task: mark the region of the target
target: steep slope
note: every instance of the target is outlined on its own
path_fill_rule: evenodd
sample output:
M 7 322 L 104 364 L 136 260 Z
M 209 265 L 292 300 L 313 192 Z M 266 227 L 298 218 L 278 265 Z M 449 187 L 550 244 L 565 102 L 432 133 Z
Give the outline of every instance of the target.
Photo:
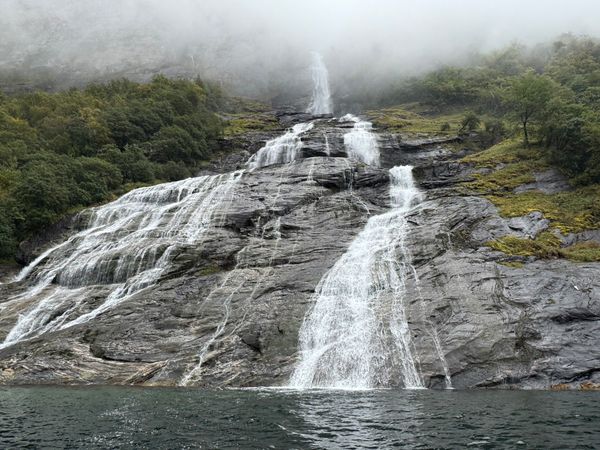
M 464 188 L 475 180 L 477 168 L 448 146 L 454 137 L 412 141 L 395 134 L 378 133 L 381 168 L 348 158 L 343 136 L 354 128 L 355 123 L 320 118 L 300 136 L 302 145 L 291 163 L 261 167 L 243 174 L 225 207 L 219 207 L 200 244 L 178 248 L 169 267 L 156 282 L 87 322 L 50 332 L 0 348 L 1 383 L 96 383 L 225 386 L 287 385 L 299 359 L 299 329 L 314 303 L 320 281 L 348 249 L 370 218 L 389 211 L 389 167 L 411 164 L 425 198 L 406 213 L 406 238 L 392 245 L 402 245 L 406 266 L 404 305 L 417 372 L 424 387 L 493 387 L 548 388 L 565 383 L 574 387 L 600 381 L 599 321 L 600 313 L 600 263 L 577 263 L 563 259 L 541 260 L 535 257 L 516 257 L 491 249 L 489 242 L 509 235 L 524 237 L 543 228 L 544 218 L 540 213 L 509 219 L 501 217 L 494 203 Z M 32 307 L 17 300 L 0 302 L 0 340 L 7 336 L 21 314 Z M 26 278 L 21 283 L 0 285 L 1 299 L 12 297 L 29 288 Z M 404 386 L 398 370 L 385 381 L 387 386 Z M 280 117 L 286 125 L 308 119 L 303 114 Z M 225 161 L 222 170 L 239 168 L 239 158 L 230 157 L 231 166 Z M 98 302 L 91 295 L 82 300 L 87 304 Z

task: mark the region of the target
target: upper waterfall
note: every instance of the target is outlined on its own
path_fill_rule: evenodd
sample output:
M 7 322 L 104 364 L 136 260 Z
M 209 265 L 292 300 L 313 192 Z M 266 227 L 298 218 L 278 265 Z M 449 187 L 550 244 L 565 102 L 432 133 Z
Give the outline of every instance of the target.
M 370 218 L 363 230 L 321 281 L 314 296 L 314 305 L 303 322 L 299 335 L 300 360 L 291 378 L 290 386 L 297 388 L 318 388 L 367 389 L 401 384 L 406 388 L 421 388 L 422 384 L 412 350 L 411 336 L 404 310 L 406 290 L 405 282 L 409 272 L 410 261 L 405 245 L 408 228 L 406 214 L 420 197 L 414 182 L 410 165 L 390 169 L 390 211 Z
M 331 114 L 333 110 L 328 77 L 328 71 L 324 63 L 322 56 L 316 52 L 312 52 L 312 63 L 311 70 L 313 85 L 313 90 L 311 102 L 306 112 L 314 115 L 327 114 Z

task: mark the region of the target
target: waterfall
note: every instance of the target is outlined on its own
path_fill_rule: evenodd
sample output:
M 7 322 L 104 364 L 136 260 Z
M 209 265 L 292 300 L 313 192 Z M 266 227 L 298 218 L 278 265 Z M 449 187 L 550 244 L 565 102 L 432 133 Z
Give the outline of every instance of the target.
M 197 246 L 205 233 L 213 224 L 216 215 L 241 178 L 243 171 L 237 171 L 230 174 L 198 177 L 134 190 L 111 203 L 91 210 L 91 217 L 87 228 L 45 252 L 19 274 L 16 280 L 30 282 L 30 288 L 13 300 L 33 305 L 20 316 L 15 326 L 10 331 L 1 347 L 51 331 L 86 322 L 117 305 L 141 290 L 156 283 L 171 267 L 172 260 L 187 247 Z
M 247 165 L 252 170 L 276 164 L 281 164 L 288 163 L 295 160 L 299 151 L 302 147 L 302 142 L 300 135 L 308 131 L 313 128 L 313 122 L 301 123 L 295 125 L 283 135 L 271 140 L 248 160 Z
M 355 116 L 348 114 L 339 119 L 342 121 L 350 121 L 354 122 L 353 129 L 344 135 L 344 144 L 349 157 L 363 162 L 363 163 L 374 166 L 379 166 L 379 152 L 376 135 L 372 132 L 372 123 L 361 120 Z
M 328 78 L 328 72 L 322 57 L 319 53 L 313 52 L 312 55 L 312 62 L 311 71 L 313 83 L 313 91 L 311 103 L 306 112 L 314 115 L 331 114 L 333 110 L 331 97 Z
M 415 186 L 410 165 L 390 169 L 390 195 L 391 210 L 383 214 L 371 217 L 363 230 L 320 282 L 313 298 L 314 305 L 305 318 L 299 336 L 300 360 L 290 380 L 290 386 L 296 388 L 320 388 L 365 389 L 402 384 L 406 388 L 421 388 L 422 384 L 412 352 L 411 338 L 404 307 L 406 292 L 405 282 L 410 264 L 405 248 L 405 241 L 408 229 L 407 214 L 421 196 Z

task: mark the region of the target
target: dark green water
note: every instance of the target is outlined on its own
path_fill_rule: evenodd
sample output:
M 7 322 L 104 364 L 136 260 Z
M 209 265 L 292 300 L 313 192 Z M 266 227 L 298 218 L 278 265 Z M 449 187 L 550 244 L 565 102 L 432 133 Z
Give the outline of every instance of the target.
M 212 391 L 187 389 L 97 388 L 0 388 L 0 448 L 30 447 L 41 448 L 326 448 L 600 448 L 600 393 L 595 392 L 441 391 L 290 392 L 274 391 Z

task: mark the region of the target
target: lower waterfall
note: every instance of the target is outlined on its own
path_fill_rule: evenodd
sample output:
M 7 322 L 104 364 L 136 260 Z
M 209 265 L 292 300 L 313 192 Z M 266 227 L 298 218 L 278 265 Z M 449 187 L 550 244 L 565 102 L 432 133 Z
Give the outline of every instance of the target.
M 405 249 L 405 241 L 408 229 L 406 214 L 421 197 L 414 183 L 411 166 L 400 166 L 390 169 L 390 211 L 370 218 L 363 230 L 321 281 L 314 296 L 314 305 L 305 318 L 299 336 L 300 360 L 290 380 L 290 388 L 305 388 L 366 389 L 401 385 L 407 388 L 423 388 L 413 351 L 410 332 L 405 314 L 406 280 L 411 267 Z
M 230 174 L 198 177 L 134 190 L 111 203 L 91 210 L 91 217 L 87 228 L 47 251 L 21 271 L 16 281 L 30 282 L 28 290 L 8 301 L 29 304 L 29 309 L 22 313 L 0 348 L 51 331 L 86 322 L 115 306 L 142 289 L 152 285 L 170 269 L 173 260 L 184 247 L 199 245 L 205 232 L 215 223 L 217 210 L 231 197 L 233 189 L 242 177 L 243 171 L 237 171 Z

